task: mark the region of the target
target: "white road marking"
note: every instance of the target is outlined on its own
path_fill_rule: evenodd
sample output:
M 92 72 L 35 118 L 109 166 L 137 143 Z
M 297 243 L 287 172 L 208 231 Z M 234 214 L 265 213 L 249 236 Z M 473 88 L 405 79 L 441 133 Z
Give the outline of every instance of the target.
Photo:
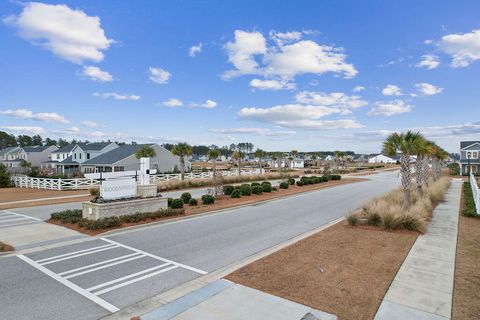
M 132 257 L 131 257 L 127 259 L 114 262 L 104 265 L 94 268 L 82 271 L 64 277 L 67 279 L 69 279 L 75 277 L 92 272 L 103 269 L 113 266 L 131 261 L 142 258 L 146 257 L 145 256 L 140 255 Z
M 123 283 L 98 291 L 94 293 L 97 296 L 122 287 L 131 284 L 151 277 L 171 270 L 177 268 L 177 266 L 172 266 L 146 275 Z
M 63 254 L 50 257 L 38 260 L 35 262 L 41 263 L 46 261 L 64 257 L 77 254 L 78 253 L 80 253 L 94 250 L 106 247 L 109 247 L 113 245 L 111 244 L 107 244 L 105 245 L 99 246 L 81 250 L 76 251 Z
M 0 223 L 3 223 L 13 221 L 30 220 L 30 219 L 22 217 L 19 217 L 11 216 L 9 217 L 0 217 Z
M 9 211 L 4 210 L 3 212 L 19 216 L 21 216 L 31 219 L 39 221 L 43 221 L 42 220 L 37 218 L 22 214 Z
M 147 273 L 151 271 L 157 270 L 166 266 L 170 264 L 168 263 L 164 263 L 164 264 L 140 271 L 129 275 L 100 284 L 86 289 L 87 290 L 91 292 L 96 290 L 122 281 L 125 280 L 136 277 L 136 276 L 141 275 Z
M 207 274 L 207 272 L 199 269 L 182 264 L 174 261 L 159 257 L 141 250 L 113 241 L 109 239 L 103 238 L 101 238 L 101 239 L 110 243 L 115 244 L 121 247 L 123 247 L 130 250 L 138 252 L 155 259 L 165 262 L 167 262 L 185 269 L 198 273 L 203 274 L 201 275 Z
M 44 265 L 46 265 L 62 261 L 70 259 L 79 257 L 96 253 L 117 248 L 119 246 L 110 246 L 112 247 L 107 247 L 100 249 L 95 250 L 77 254 L 72 256 L 65 257 L 54 260 L 49 261 L 41 263 L 39 264 Z
M 136 252 L 131 254 L 130 254 L 107 260 L 98 262 L 93 264 L 88 265 L 81 267 L 69 270 L 59 273 L 58 274 L 58 275 L 63 276 L 67 274 L 91 268 L 96 266 L 105 264 L 106 263 L 115 261 L 127 258 L 135 255 L 139 255 L 140 254 Z
M 4 225 L 0 224 L 0 228 L 13 227 L 17 226 L 21 226 L 31 224 L 37 224 L 40 222 L 32 221 L 26 221 L 24 222 L 16 222 L 18 223 Z
M 21 254 L 16 256 L 21 259 L 35 268 L 46 274 L 57 281 L 95 303 L 112 313 L 119 311 L 120 309 L 106 301 L 73 283 L 59 276 L 55 273 L 48 269 L 40 265 L 34 261 L 25 256 Z

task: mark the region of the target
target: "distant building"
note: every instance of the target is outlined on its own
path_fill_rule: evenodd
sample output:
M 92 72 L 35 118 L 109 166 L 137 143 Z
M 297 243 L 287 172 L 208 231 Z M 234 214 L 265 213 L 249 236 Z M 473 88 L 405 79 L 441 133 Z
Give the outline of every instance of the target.
M 459 162 L 462 175 L 467 175 L 470 173 L 477 175 L 480 173 L 480 141 L 460 141 L 460 158 Z
M 397 160 L 390 157 L 386 156 L 382 154 L 378 154 L 368 159 L 368 163 L 397 163 Z
M 6 148 L 0 151 L 0 163 L 4 164 L 8 168 L 13 168 L 20 167 L 21 161 L 26 161 L 30 163 L 32 167 L 40 167 L 42 163 L 49 160 L 52 152 L 59 148 L 55 146 L 25 146 L 23 147 L 12 147 Z

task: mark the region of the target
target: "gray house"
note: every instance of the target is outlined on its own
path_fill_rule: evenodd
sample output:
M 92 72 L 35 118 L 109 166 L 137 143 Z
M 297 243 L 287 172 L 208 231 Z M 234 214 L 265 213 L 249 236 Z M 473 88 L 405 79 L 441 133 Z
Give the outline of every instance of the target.
M 0 153 L 0 162 L 7 166 L 9 168 L 15 168 L 20 166 L 22 160 L 27 161 L 31 164 L 32 167 L 40 167 L 43 162 L 50 160 L 51 153 L 57 149 L 59 149 L 55 146 L 26 146 L 22 147 L 12 147 L 3 149 Z
M 140 162 L 135 155 L 136 151 L 146 145 L 136 144 L 131 145 L 123 145 L 121 146 L 94 158 L 86 161 L 81 164 L 82 173 L 107 172 L 112 172 L 134 170 L 140 170 Z M 155 150 L 156 156 L 150 159 L 150 169 L 157 169 L 157 172 L 172 172 L 176 166 L 178 169 L 180 165 L 180 161 L 178 156 L 174 156 L 170 151 L 157 144 L 147 144 Z M 189 161 L 185 160 L 186 170 L 190 170 L 191 166 Z
M 462 175 L 468 175 L 470 172 L 476 175 L 480 174 L 480 141 L 461 141 L 460 146 L 460 167 Z

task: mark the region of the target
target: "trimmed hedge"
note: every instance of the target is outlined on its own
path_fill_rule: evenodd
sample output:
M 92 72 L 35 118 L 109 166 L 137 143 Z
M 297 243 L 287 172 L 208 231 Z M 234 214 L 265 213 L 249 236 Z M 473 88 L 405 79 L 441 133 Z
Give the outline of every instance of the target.
M 189 192 L 186 192 L 182 193 L 181 197 L 180 197 L 185 204 L 189 203 L 189 201 L 192 197 L 190 193 Z
M 472 191 L 470 182 L 467 181 L 463 183 L 464 200 L 465 206 L 465 207 L 463 211 L 463 215 L 469 217 L 475 217 L 477 216 L 476 209 L 473 196 L 473 192 Z
M 262 191 L 268 193 L 272 192 L 272 187 L 270 183 L 263 184 L 262 182 L 261 188 L 262 186 Z
M 167 199 L 167 205 L 170 209 L 172 203 L 174 199 L 170 197 Z
M 296 181 L 296 185 L 299 186 L 304 186 L 304 182 L 300 180 L 298 181 Z
M 251 184 L 252 189 L 254 186 L 260 186 L 260 183 L 256 182 L 254 182 L 252 183 Z
M 295 179 L 293 178 L 288 178 L 287 181 L 289 185 L 294 185 L 295 183 Z
M 250 196 L 252 192 L 252 189 L 250 185 L 248 184 L 242 184 L 240 187 L 240 189 L 242 196 Z
M 252 185 L 252 193 L 256 194 L 258 195 L 263 193 L 263 189 L 262 186 L 258 185 L 254 185 L 253 187 Z
M 173 209 L 179 209 L 183 208 L 184 201 L 180 198 L 176 199 L 173 199 L 171 203 L 171 206 L 169 206 Z
M 282 189 L 288 189 L 289 185 L 289 183 L 284 181 L 280 183 L 279 187 Z
M 198 203 L 197 199 L 193 198 L 189 200 L 189 205 L 192 206 L 197 206 L 198 204 Z
M 226 185 L 224 186 L 223 187 L 223 191 L 225 195 L 231 195 L 231 194 L 235 188 L 234 186 L 230 185 Z
M 76 209 L 74 210 L 67 210 L 59 212 L 55 212 L 51 214 L 51 219 L 55 220 L 59 220 L 63 223 L 73 223 L 73 224 L 77 223 L 81 220 L 83 219 L 82 214 L 82 210 L 80 209 Z
M 240 190 L 241 189 L 237 189 L 233 190 L 233 191 L 230 196 L 232 197 L 230 198 L 240 198 L 242 194 Z
M 202 195 L 201 200 L 202 198 L 202 204 L 208 205 L 213 204 L 214 204 L 215 200 L 215 197 L 211 195 L 205 194 L 207 195 Z

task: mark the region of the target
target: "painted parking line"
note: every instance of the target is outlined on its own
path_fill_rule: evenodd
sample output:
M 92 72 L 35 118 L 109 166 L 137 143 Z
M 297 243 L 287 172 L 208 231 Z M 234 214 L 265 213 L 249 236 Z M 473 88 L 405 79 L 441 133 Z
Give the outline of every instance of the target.
M 117 312 L 119 308 L 99 296 L 143 280 L 180 268 L 204 275 L 208 272 L 154 255 L 144 251 L 104 238 L 99 238 L 103 242 L 98 245 L 85 249 L 74 251 L 39 259 L 34 260 L 24 255 L 18 255 L 18 257 L 32 266 L 112 313 Z M 82 286 L 72 282 L 77 278 L 117 266 L 140 259 L 148 259 L 156 264 L 152 268 L 151 263 L 144 266 L 143 270 L 133 272 L 125 266 L 130 273 L 122 274 L 117 278 L 100 283 L 96 283 Z M 68 262 L 68 260 L 86 256 L 93 257 L 95 262 L 85 265 L 77 266 L 60 272 L 56 272 L 48 268 L 61 266 L 61 262 Z M 112 253 L 112 249 L 116 249 L 121 253 L 113 258 L 111 254 L 106 259 L 100 255 L 106 252 Z M 71 260 L 81 264 L 81 259 Z
M 40 219 L 21 214 L 9 211 L 0 211 L 0 228 L 4 228 L 24 225 L 38 223 L 43 221 Z

